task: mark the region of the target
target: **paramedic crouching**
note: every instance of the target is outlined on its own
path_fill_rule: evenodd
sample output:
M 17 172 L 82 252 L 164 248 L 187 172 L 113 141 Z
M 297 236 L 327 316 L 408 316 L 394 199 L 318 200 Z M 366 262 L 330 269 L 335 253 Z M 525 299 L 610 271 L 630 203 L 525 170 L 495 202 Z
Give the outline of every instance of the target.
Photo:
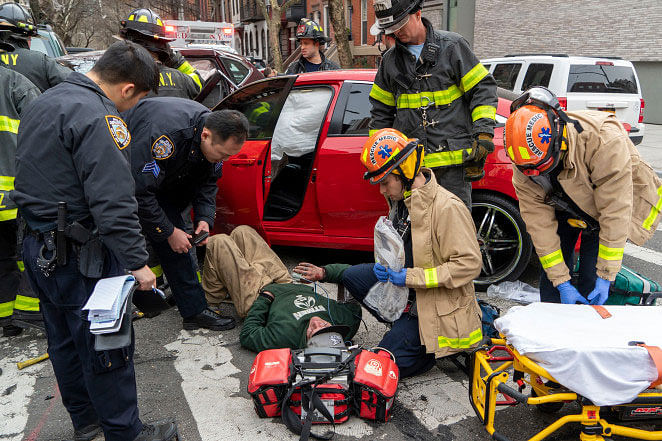
M 520 211 L 543 267 L 540 284 L 541 301 L 548 302 L 604 304 L 608 300 L 610 284 L 619 272 L 627 238 L 640 246 L 653 235 L 659 220 L 659 188 L 662 183 L 647 164 L 643 162 L 624 128 L 614 115 L 599 111 L 564 112 L 555 96 L 544 87 L 533 87 L 513 102 L 505 130 L 505 147 L 514 167 L 513 182 L 519 201 Z M 574 247 L 581 232 L 577 288 L 571 284 L 570 270 L 573 266 Z
M 368 171 L 364 177 L 374 184 L 379 184 L 380 191 L 386 198 L 390 208 L 388 217 L 403 240 L 405 249 L 405 268 L 398 272 L 377 264 L 364 264 L 351 267 L 344 272 L 342 282 L 355 299 L 362 302 L 371 287 L 379 281 L 410 288 L 409 303 L 400 318 L 396 320 L 378 345 L 394 354 L 402 378 L 424 373 L 434 366 L 435 359 L 470 349 L 482 340 L 481 315 L 475 296 L 473 281 L 480 273 L 482 261 L 473 221 L 467 207 L 457 196 L 438 185 L 431 170 L 421 167 L 424 155 L 423 148 L 416 139 L 408 139 L 399 131 L 392 129 L 381 129 L 371 136 L 364 147 L 361 159 Z M 371 313 L 381 320 L 374 311 L 367 307 Z

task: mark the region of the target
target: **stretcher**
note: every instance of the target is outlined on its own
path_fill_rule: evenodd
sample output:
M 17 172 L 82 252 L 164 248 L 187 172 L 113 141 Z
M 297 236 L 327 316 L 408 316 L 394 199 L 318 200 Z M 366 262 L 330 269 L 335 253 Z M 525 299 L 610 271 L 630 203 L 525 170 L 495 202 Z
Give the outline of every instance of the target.
M 508 437 L 496 428 L 496 409 L 500 406 L 530 405 L 545 413 L 559 412 L 566 403 L 578 403 L 579 412 L 562 416 L 527 440 L 532 441 L 543 440 L 567 424 L 578 423 L 580 430 L 579 441 L 602 441 L 613 436 L 619 436 L 645 440 L 662 440 L 662 390 L 657 385 L 662 377 L 662 367 L 653 362 L 653 355 L 647 357 L 637 347 L 630 351 L 615 344 L 616 351 L 604 344 L 608 362 L 613 364 L 613 356 L 628 352 L 629 356 L 620 368 L 622 372 L 630 367 L 635 373 L 626 381 L 631 398 L 621 402 L 624 391 L 614 387 L 615 399 L 610 399 L 609 395 L 615 383 L 604 380 L 606 385 L 601 391 L 597 381 L 584 395 L 570 388 L 566 384 L 585 385 L 571 382 L 566 374 L 574 372 L 580 377 L 593 369 L 605 367 L 605 371 L 609 371 L 609 365 L 598 362 L 601 350 L 585 349 L 585 341 L 578 339 L 579 350 L 573 355 L 563 351 L 561 344 L 546 352 L 535 346 L 535 341 L 531 342 L 530 338 L 543 340 L 544 330 L 530 332 L 522 323 L 526 312 L 535 313 L 548 308 L 547 304 L 532 304 L 529 311 L 518 310 L 519 320 L 506 323 L 496 321 L 501 337 L 487 340 L 471 354 L 469 396 L 474 411 L 492 438 L 499 441 L 510 441 Z M 617 316 L 621 311 L 654 310 L 658 308 L 617 306 L 601 310 L 598 320 L 610 320 L 609 309 Z M 645 420 L 657 424 L 658 430 L 648 430 L 629 426 Z M 562 353 L 558 363 L 550 362 L 555 351 Z M 561 372 L 559 380 L 548 371 Z M 523 332 L 527 333 L 523 341 L 518 335 Z M 576 308 L 591 308 L 587 306 L 571 305 Z M 638 375 L 640 388 L 633 378 Z M 608 372 L 614 381 L 619 380 L 614 378 L 614 372 Z M 650 371 L 651 367 L 655 371 L 652 378 Z M 640 342 L 630 342 L 632 347 Z M 641 383 L 641 378 L 647 378 L 645 382 Z M 571 310 L 571 315 L 579 310 Z M 571 366 L 574 362 L 581 366 Z

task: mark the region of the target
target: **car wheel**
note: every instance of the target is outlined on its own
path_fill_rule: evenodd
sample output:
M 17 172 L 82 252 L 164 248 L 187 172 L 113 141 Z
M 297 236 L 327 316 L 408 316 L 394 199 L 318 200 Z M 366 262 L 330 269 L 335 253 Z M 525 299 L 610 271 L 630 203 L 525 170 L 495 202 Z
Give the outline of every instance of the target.
M 489 285 L 506 280 L 516 280 L 525 270 L 530 260 L 532 251 L 532 243 L 526 231 L 524 222 L 520 215 L 518 207 L 510 200 L 504 197 L 488 193 L 478 193 L 473 195 L 472 208 L 472 215 L 476 228 L 478 240 L 483 260 L 483 264 L 480 276 L 475 282 L 477 286 L 485 288 Z

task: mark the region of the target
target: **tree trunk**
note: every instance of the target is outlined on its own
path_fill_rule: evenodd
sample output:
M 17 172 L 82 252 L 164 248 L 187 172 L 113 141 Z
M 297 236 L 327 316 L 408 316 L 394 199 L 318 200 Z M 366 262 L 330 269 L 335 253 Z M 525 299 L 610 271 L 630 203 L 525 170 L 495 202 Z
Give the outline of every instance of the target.
M 281 74 L 284 70 L 280 42 L 281 16 L 283 11 L 290 7 L 296 0 L 286 0 L 282 5 L 278 5 L 278 0 L 268 0 L 271 8 L 271 13 L 270 15 L 264 2 L 260 0 L 256 0 L 256 2 L 259 7 L 266 22 L 269 33 L 269 41 L 271 52 L 273 56 L 274 69 Z
M 338 50 L 338 55 L 341 67 L 346 69 L 352 67 L 353 58 L 348 37 L 348 32 L 345 20 L 344 10 L 345 12 L 344 0 L 329 0 L 329 12 L 332 26 L 334 30 L 335 38 Z
M 30 8 L 34 16 L 37 23 L 39 23 L 43 22 L 43 19 L 40 5 L 39 0 L 30 0 L 29 2 Z

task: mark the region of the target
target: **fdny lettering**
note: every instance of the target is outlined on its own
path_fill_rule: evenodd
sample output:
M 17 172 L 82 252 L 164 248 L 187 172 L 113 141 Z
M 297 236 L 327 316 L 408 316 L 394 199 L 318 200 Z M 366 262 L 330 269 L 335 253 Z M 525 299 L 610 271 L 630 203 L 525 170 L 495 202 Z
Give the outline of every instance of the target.
M 176 85 L 172 78 L 172 73 L 165 72 L 165 77 L 163 73 L 160 73 L 160 80 L 159 84 L 161 87 L 168 86 L 176 87 Z
M 18 54 L 14 54 L 2 53 L 4 54 L 0 54 L 0 59 L 4 64 L 9 65 L 16 66 L 17 64 Z
M 318 305 L 308 309 L 293 313 L 294 318 L 297 320 L 309 314 L 321 312 L 326 311 L 326 310 L 323 305 Z

